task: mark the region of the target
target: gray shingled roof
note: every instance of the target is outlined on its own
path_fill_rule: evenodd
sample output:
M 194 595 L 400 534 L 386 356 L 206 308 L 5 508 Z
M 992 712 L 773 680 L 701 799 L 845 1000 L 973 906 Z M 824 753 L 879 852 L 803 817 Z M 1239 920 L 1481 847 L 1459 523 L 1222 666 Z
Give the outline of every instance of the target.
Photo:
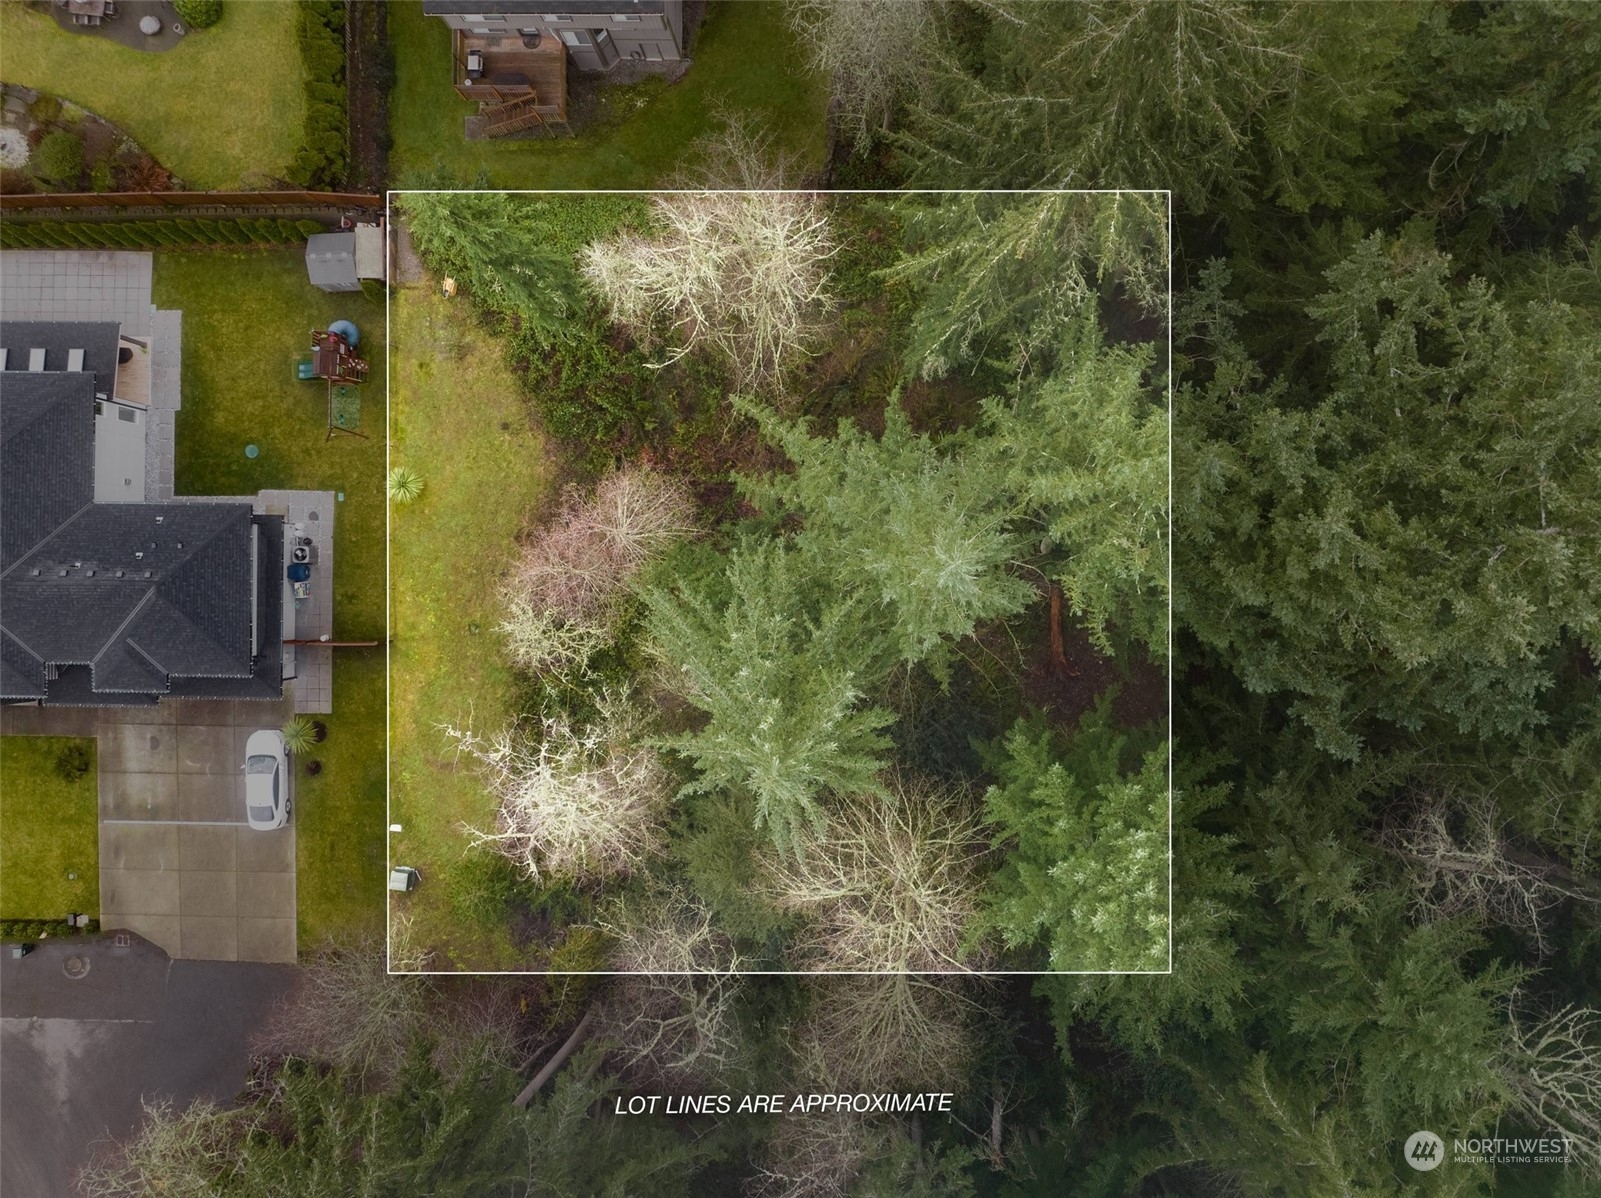
M 7 372 L 26 372 L 30 349 L 45 349 L 44 370 L 48 372 L 67 372 L 70 351 L 77 348 L 84 351 L 83 371 L 93 375 L 95 392 L 104 398 L 113 393 L 119 350 L 119 326 L 114 322 L 11 321 L 0 323 L 0 346 L 8 351 Z
M 89 374 L 7 372 L 0 375 L 0 537 L 0 574 L 10 569 L 13 564 L 92 502 L 94 461 L 93 382 Z
M 281 693 L 282 520 L 254 514 L 248 502 L 94 503 L 94 375 L 86 330 L 110 330 L 111 368 L 115 369 L 116 325 L 32 326 L 19 322 L 0 324 L 8 343 L 23 346 L 21 363 L 13 350 L 10 366 L 25 365 L 27 348 L 46 347 L 48 370 L 0 372 L 0 699 L 84 705 L 151 701 L 167 692 L 199 697 L 274 697 Z M 85 371 L 65 372 L 64 348 L 85 348 Z M 254 526 L 261 525 L 258 569 L 252 574 Z M 252 605 L 258 621 L 260 653 L 252 654 Z M 52 346 L 62 349 L 62 362 L 51 360 Z

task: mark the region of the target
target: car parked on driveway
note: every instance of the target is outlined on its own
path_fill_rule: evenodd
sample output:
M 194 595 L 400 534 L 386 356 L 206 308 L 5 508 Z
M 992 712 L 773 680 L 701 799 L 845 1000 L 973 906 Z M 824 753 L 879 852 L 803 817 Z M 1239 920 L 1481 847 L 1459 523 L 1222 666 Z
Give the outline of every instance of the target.
M 253 732 L 247 742 L 244 768 L 246 777 L 245 793 L 247 818 L 250 827 L 255 830 L 271 830 L 283 827 L 287 822 L 291 808 L 288 788 L 287 753 L 282 735 L 276 730 L 265 729 Z

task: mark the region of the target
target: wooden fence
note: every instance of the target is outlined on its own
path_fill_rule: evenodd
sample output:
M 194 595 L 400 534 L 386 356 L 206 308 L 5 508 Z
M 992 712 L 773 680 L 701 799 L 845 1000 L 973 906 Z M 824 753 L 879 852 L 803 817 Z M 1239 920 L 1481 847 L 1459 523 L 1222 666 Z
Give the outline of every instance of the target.
M 168 191 L 161 192 L 71 193 L 0 196 L 0 212 L 24 217 L 45 214 L 56 216 L 69 212 L 86 217 L 115 217 L 127 215 L 131 210 L 158 210 L 183 209 L 195 212 L 254 210 L 360 210 L 378 212 L 385 208 L 385 197 L 376 194 L 311 191 L 196 192 Z

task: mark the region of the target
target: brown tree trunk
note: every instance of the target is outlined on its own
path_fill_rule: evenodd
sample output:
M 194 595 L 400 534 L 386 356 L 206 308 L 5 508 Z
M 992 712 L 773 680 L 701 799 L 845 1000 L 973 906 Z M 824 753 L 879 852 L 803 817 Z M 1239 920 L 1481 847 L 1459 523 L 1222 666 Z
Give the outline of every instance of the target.
M 1079 671 L 1070 664 L 1065 655 L 1065 645 L 1062 622 L 1062 612 L 1063 596 L 1060 584 L 1053 582 L 1050 589 L 1050 648 L 1052 669 L 1069 677 L 1077 677 Z
M 520 1108 L 526 1107 L 541 1087 L 554 1075 L 583 1039 L 593 1019 L 594 1012 L 592 1007 L 584 1015 L 568 1038 L 539 1072 L 515 1098 L 513 1104 Z

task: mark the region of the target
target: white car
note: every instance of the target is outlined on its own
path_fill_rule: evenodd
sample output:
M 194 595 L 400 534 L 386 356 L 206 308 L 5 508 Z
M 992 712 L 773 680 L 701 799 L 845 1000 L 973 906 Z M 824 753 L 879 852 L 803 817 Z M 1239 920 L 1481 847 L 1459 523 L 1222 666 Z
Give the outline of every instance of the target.
M 249 826 L 255 830 L 271 830 L 283 827 L 288 819 L 291 807 L 288 790 L 287 752 L 282 735 L 276 730 L 265 729 L 253 732 L 247 741 L 245 769 L 246 810 Z

